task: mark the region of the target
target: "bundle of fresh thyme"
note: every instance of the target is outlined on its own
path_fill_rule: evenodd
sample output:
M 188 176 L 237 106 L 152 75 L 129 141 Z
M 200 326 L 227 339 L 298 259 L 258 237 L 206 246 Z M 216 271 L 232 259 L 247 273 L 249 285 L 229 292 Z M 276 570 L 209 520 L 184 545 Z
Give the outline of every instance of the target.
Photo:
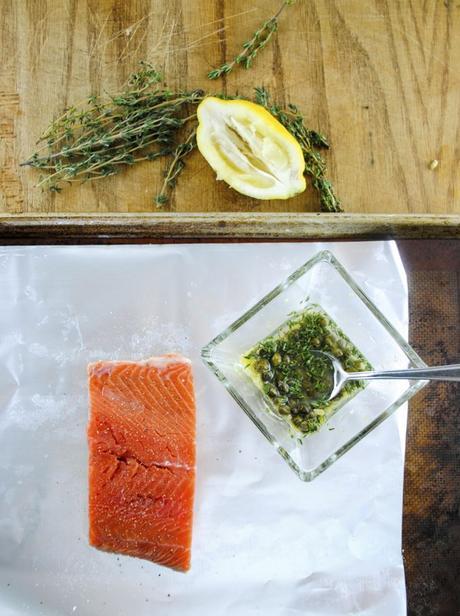
M 116 174 L 123 167 L 144 160 L 154 160 L 161 156 L 171 155 L 177 167 L 186 153 L 184 146 L 179 152 L 176 141 L 179 132 L 188 121 L 196 118 L 195 107 L 202 100 L 204 93 L 200 90 L 172 92 L 161 84 L 162 76 L 148 63 L 141 63 L 140 70 L 132 74 L 124 91 L 104 101 L 96 97 L 90 97 L 83 108 L 71 107 L 60 117 L 54 121 L 39 140 L 43 145 L 30 159 L 22 163 L 49 173 L 40 177 L 39 186 L 44 186 L 53 191 L 60 191 L 62 182 L 73 182 L 81 180 L 93 180 Z M 173 181 L 174 177 L 170 173 L 169 182 Z
M 181 91 L 173 92 L 163 84 L 161 75 L 149 64 L 143 62 L 140 69 L 131 76 L 123 92 L 104 100 L 91 96 L 84 107 L 71 107 L 59 118 L 53 122 L 38 142 L 44 144 L 30 159 L 22 163 L 46 172 L 40 179 L 38 185 L 60 192 L 63 182 L 70 182 L 94 180 L 116 174 L 125 167 L 146 160 L 154 160 L 162 156 L 170 157 L 161 190 L 154 200 L 157 206 L 162 208 L 168 201 L 169 195 L 185 165 L 185 158 L 196 148 L 196 133 L 197 123 L 196 108 L 206 95 L 202 90 Z M 291 105 L 285 110 L 270 102 L 267 90 L 257 87 L 254 101 L 261 104 L 280 121 L 301 145 L 305 160 L 305 173 L 311 177 L 313 185 L 319 192 L 322 211 L 341 212 L 339 202 L 334 195 L 331 185 L 325 177 L 325 163 L 317 149 L 328 147 L 326 139 L 320 134 L 305 127 L 302 116 L 296 107 Z
M 241 52 L 231 61 L 223 64 L 219 67 L 212 70 L 208 73 L 208 78 L 213 80 L 229 73 L 238 65 L 242 66 L 243 68 L 248 69 L 252 66 L 253 62 L 257 55 L 267 44 L 278 28 L 278 21 L 281 14 L 285 8 L 293 4 L 296 0 L 284 0 L 275 15 L 269 19 L 263 22 L 261 26 L 256 30 L 251 38 L 243 43 Z

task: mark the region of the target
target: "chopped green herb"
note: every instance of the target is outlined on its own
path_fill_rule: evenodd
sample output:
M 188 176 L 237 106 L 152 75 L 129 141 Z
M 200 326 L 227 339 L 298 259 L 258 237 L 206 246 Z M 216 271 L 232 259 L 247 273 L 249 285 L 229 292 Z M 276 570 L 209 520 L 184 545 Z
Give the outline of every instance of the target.
M 366 385 L 360 381 L 350 381 L 332 401 L 327 400 L 331 389 L 332 377 L 329 362 L 324 358 L 314 353 L 315 350 L 325 351 L 338 358 L 346 370 L 355 371 L 371 369 L 371 365 L 331 318 L 319 306 L 313 305 L 300 312 L 293 313 L 288 321 L 278 328 L 274 334 L 264 339 L 242 357 L 244 367 L 267 399 L 270 405 L 280 417 L 286 420 L 299 431 L 305 434 L 317 431 L 336 408 Z

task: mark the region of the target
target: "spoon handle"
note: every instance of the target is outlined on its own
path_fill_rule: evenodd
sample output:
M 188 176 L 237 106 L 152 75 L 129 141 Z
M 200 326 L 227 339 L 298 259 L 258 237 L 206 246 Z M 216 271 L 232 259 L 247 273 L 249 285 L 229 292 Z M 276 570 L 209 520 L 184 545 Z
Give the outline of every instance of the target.
M 348 373 L 346 380 L 363 380 L 386 379 L 403 379 L 410 380 L 414 379 L 421 380 L 452 381 L 460 381 L 460 364 L 454 364 L 443 366 L 406 369 L 402 370 L 382 371 L 369 371 L 353 373 Z

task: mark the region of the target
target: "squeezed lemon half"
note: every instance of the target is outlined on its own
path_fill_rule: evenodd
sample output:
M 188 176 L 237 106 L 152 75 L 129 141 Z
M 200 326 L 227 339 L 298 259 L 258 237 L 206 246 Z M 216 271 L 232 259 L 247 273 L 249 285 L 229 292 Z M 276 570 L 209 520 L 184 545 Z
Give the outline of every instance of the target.
M 305 163 L 300 145 L 281 123 L 277 120 L 262 106 L 246 100 L 224 100 L 214 97 L 206 97 L 199 105 L 197 111 L 199 125 L 197 131 L 197 144 L 201 153 L 216 173 L 218 180 L 223 180 L 233 188 L 242 194 L 259 199 L 286 199 L 304 191 L 306 186 L 304 175 Z

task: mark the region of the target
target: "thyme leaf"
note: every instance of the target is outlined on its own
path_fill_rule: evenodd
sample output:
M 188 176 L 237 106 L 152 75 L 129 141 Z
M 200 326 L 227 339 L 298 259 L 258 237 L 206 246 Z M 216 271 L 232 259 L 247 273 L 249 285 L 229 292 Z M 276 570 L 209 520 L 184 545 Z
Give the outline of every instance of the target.
M 171 190 L 175 187 L 178 177 L 185 167 L 185 158 L 196 148 L 196 127 L 191 130 L 191 131 L 185 141 L 179 144 L 175 149 L 172 156 L 172 159 L 166 172 L 162 187 L 160 191 L 155 198 L 155 203 L 158 207 L 162 207 L 168 203 Z
M 339 199 L 336 197 L 331 183 L 326 177 L 326 164 L 324 159 L 316 149 L 329 149 L 329 144 L 326 138 L 320 133 L 307 128 L 304 123 L 303 116 L 295 105 L 290 104 L 287 110 L 281 109 L 278 105 L 271 103 L 269 95 L 266 89 L 262 87 L 256 87 L 254 101 L 264 106 L 295 138 L 301 146 L 305 162 L 305 174 L 311 177 L 313 186 L 319 192 L 321 210 L 327 212 L 343 212 Z
M 38 185 L 58 192 L 62 187 L 62 183 L 97 179 L 116 174 L 123 168 L 145 160 L 153 160 L 162 156 L 170 156 L 174 159 L 178 147 L 177 138 L 179 131 L 194 114 L 190 115 L 190 111 L 195 108 L 204 97 L 204 93 L 200 90 L 173 92 L 163 85 L 160 73 L 147 63 L 141 63 L 140 69 L 132 74 L 124 91 L 105 100 L 91 95 L 83 107 L 72 106 L 63 115 L 54 121 L 38 141 L 41 147 L 31 158 L 21 164 L 37 168 L 48 172 L 40 178 Z
M 256 30 L 251 38 L 243 43 L 240 53 L 231 61 L 211 70 L 207 76 L 209 79 L 214 80 L 229 73 L 238 65 L 246 69 L 250 69 L 259 52 L 263 50 L 271 38 L 278 28 L 278 21 L 281 14 L 285 8 L 295 3 L 295 0 L 284 0 L 275 15 L 263 22 L 261 26 Z

